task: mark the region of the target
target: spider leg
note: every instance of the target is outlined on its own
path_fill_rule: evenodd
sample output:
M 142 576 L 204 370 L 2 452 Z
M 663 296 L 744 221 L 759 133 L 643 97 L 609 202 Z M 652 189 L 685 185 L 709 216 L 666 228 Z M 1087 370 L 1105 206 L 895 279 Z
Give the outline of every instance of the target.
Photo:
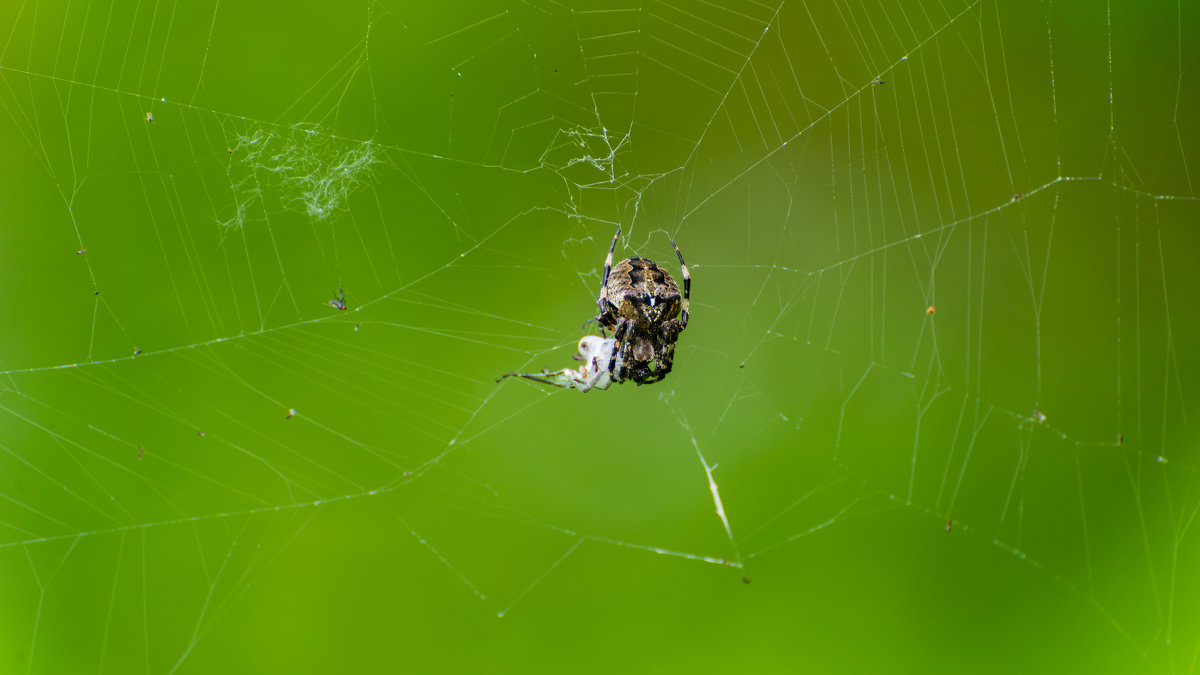
M 683 294 L 682 307 L 679 330 L 682 331 L 687 325 L 689 316 L 690 294 L 690 287 L 691 277 L 682 255 L 678 247 L 673 240 L 671 242 L 677 255 L 681 268 L 683 283 Z
M 506 373 L 495 381 L 499 382 L 508 377 L 517 377 L 534 381 L 566 389 L 575 388 L 577 383 L 575 379 L 566 373 L 569 372 L 578 374 L 568 368 L 563 371 L 557 371 L 553 372 L 545 371 L 539 374 Z M 547 376 L 556 376 L 565 376 L 570 382 L 570 384 L 565 384 L 544 378 Z
M 609 314 L 610 310 L 610 304 L 608 300 L 607 285 L 611 271 L 613 259 L 613 255 L 622 229 L 618 228 L 611 245 L 605 261 L 600 292 L 597 301 L 598 310 L 597 321 L 602 324 L 601 318 Z
M 661 336 L 662 344 L 673 343 L 684 329 L 685 325 L 681 320 L 675 319 L 663 322 Z
M 607 332 L 603 324 L 600 323 L 600 316 L 594 316 L 596 317 L 591 317 L 582 324 L 581 328 L 581 332 L 587 333 L 587 326 L 591 323 L 595 322 L 599 329 L 601 336 L 607 338 Z
M 669 370 L 663 370 L 665 371 L 655 373 L 647 377 L 637 384 L 652 384 L 661 381 L 668 374 Z
M 613 357 L 609 360 L 608 367 L 609 373 L 615 383 L 624 379 L 627 371 L 626 365 L 633 345 L 631 338 L 634 325 L 634 320 L 622 316 L 615 327 L 613 337 L 617 343 L 617 347 L 614 351 Z

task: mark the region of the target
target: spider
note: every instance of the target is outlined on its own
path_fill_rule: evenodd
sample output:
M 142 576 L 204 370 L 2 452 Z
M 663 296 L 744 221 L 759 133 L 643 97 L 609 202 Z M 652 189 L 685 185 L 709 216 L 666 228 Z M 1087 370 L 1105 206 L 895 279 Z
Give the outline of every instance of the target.
M 680 264 L 683 283 L 682 296 L 676 283 L 663 267 L 646 258 L 634 257 L 623 259 L 614 266 L 611 260 L 622 230 L 618 229 L 606 258 L 600 292 L 597 302 L 599 312 L 594 319 L 599 325 L 603 336 L 606 329 L 612 332 L 618 348 L 608 362 L 608 371 L 614 383 L 630 379 L 639 385 L 661 381 L 671 370 L 677 337 L 687 326 L 689 315 L 690 275 L 678 246 L 672 242 Z
M 576 370 L 566 369 L 555 372 L 544 370 L 539 374 L 508 373 L 500 377 L 497 382 L 511 376 L 519 377 L 564 388 L 575 388 L 585 393 L 593 388 L 603 390 L 608 388 L 613 381 L 608 365 L 612 361 L 616 343 L 616 339 L 589 335 L 583 337 L 578 344 L 579 352 L 572 357 L 585 363 Z

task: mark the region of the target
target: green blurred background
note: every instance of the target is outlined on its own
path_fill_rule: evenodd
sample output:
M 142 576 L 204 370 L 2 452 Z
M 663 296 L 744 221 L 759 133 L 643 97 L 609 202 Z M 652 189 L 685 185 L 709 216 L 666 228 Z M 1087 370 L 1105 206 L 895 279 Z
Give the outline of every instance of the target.
M 1193 3 L 628 2 L 96 3 L 29 0 L 0 7 L 0 576 L 0 672 L 1196 672 L 1200 655 L 1197 441 L 1200 312 L 1196 189 L 1200 9 Z M 578 394 L 496 375 L 567 367 L 597 292 L 604 253 L 620 225 L 619 253 L 670 261 L 676 239 L 693 273 L 692 323 L 679 340 L 675 371 L 661 384 Z M 342 286 L 347 312 L 328 304 Z

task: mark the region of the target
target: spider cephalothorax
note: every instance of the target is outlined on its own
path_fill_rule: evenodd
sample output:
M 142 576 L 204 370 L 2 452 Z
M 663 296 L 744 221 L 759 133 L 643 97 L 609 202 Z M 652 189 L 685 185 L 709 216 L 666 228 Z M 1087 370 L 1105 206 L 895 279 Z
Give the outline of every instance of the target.
M 689 313 L 690 275 L 678 247 L 671 241 L 680 263 L 683 282 L 683 293 L 665 268 L 646 258 L 634 257 L 623 259 L 614 266 L 612 259 L 620 233 L 618 229 L 607 257 L 598 302 L 599 312 L 595 319 L 602 329 L 612 330 L 617 349 L 608 365 L 613 381 L 631 380 L 640 385 L 660 381 L 671 371 L 677 336 L 686 328 Z

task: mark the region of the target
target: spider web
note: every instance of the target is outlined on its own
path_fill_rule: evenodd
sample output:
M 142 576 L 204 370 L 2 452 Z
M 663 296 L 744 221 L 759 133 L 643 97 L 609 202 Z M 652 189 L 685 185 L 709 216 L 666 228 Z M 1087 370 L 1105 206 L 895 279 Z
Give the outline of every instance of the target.
M 0 75 L 4 303 L 0 344 L 0 662 L 6 672 L 420 671 L 770 669 L 902 670 L 1195 671 L 1200 659 L 1196 449 L 1197 271 L 1195 6 L 1148 9 L 1086 3 L 610 2 L 572 5 L 546 0 L 439 8 L 383 2 L 333 7 L 262 3 L 69 3 L 29 1 L 4 7 Z M 571 366 L 580 324 L 592 314 L 605 251 L 620 226 L 619 256 L 643 255 L 672 266 L 674 238 L 693 272 L 692 317 L 666 381 L 581 394 L 495 376 Z M 328 304 L 344 287 L 347 310 Z

